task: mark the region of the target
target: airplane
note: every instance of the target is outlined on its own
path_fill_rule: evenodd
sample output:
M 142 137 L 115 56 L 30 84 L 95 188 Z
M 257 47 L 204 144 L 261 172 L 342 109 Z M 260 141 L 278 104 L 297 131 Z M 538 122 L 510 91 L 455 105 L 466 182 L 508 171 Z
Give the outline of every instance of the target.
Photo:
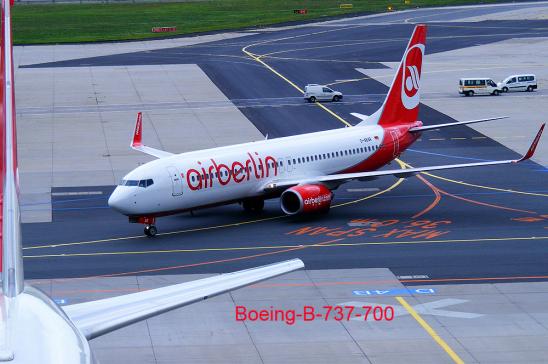
M 1 185 L 1 217 L 2 223 L 0 253 L 1 283 L 0 306 L 0 362 L 20 363 L 61 364 L 79 363 L 84 364 L 94 363 L 95 359 L 90 349 L 89 340 L 153 316 L 233 290 L 293 271 L 304 267 L 302 261 L 295 259 L 282 262 L 155 289 L 94 301 L 61 306 L 39 289 L 25 283 L 23 271 L 23 258 L 20 216 L 17 153 L 16 122 L 11 35 L 10 0 L 3 0 L 1 5 L 0 66 L 0 139 L 2 154 L 0 159 Z
M 127 174 L 113 192 L 108 201 L 110 207 L 129 217 L 129 222 L 145 224 L 144 233 L 150 237 L 158 233 L 154 221 L 159 217 L 213 206 L 240 202 L 247 211 L 259 211 L 263 209 L 265 199 L 280 197 L 281 210 L 288 215 L 327 212 L 333 199 L 333 191 L 346 182 L 353 180 L 367 181 L 383 176 L 409 177 L 421 172 L 449 169 L 520 163 L 533 155 L 544 128 L 543 124 L 527 153 L 521 159 L 400 169 L 378 170 L 398 157 L 426 131 L 448 127 L 501 119 L 505 117 L 496 117 L 426 126 L 418 119 L 420 96 L 420 82 L 427 30 L 426 25 L 420 24 L 415 27 L 389 91 L 381 107 L 370 116 L 351 113 L 362 120 L 356 126 L 177 154 L 171 153 L 146 146 L 142 142 L 142 113 L 138 113 L 131 148 L 158 158 L 142 165 Z

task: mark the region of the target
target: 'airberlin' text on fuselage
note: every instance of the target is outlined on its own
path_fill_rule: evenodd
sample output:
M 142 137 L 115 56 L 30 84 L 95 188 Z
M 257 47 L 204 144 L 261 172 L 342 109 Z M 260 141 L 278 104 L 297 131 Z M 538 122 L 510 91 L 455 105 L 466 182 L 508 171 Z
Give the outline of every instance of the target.
M 222 163 L 217 163 L 214 159 L 210 159 L 211 164 L 208 166 L 200 161 L 197 162 L 198 167 L 189 169 L 186 173 L 186 181 L 189 188 L 193 191 L 213 187 L 215 183 L 221 186 L 225 186 L 231 182 L 240 183 L 247 181 L 253 178 L 257 180 L 278 175 L 278 165 L 276 159 L 271 156 L 266 156 L 263 160 L 256 151 L 253 156 L 249 151 L 246 160 L 242 162 L 238 161 L 230 162 L 226 164 Z

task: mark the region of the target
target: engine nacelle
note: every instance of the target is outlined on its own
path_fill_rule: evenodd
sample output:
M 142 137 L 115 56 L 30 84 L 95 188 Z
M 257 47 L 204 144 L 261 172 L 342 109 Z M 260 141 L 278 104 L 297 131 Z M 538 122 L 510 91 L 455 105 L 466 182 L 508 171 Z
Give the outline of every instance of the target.
M 284 213 L 288 215 L 294 215 L 304 213 L 322 212 L 328 210 L 331 204 L 333 194 L 325 185 L 319 184 L 309 184 L 307 185 L 301 185 L 289 188 L 283 192 L 280 199 L 281 203 L 281 208 Z

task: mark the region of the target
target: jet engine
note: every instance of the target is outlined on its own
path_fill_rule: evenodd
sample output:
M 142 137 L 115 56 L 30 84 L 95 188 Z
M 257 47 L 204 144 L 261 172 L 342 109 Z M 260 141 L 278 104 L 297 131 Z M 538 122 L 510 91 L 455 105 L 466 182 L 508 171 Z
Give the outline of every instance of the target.
M 330 189 L 322 184 L 309 184 L 305 185 L 299 185 L 288 189 L 283 192 L 280 199 L 281 203 L 281 208 L 284 213 L 288 215 L 305 214 L 319 212 L 326 212 L 330 207 L 333 195 Z

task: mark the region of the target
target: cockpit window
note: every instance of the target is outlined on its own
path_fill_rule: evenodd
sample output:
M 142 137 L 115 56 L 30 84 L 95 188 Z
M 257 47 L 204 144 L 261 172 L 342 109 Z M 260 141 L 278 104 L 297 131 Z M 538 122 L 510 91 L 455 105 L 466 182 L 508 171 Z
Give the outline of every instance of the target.
M 123 179 L 120 183 L 119 185 L 122 186 L 136 186 L 140 187 L 145 188 L 152 185 L 154 183 L 152 179 L 140 180 L 127 180 Z

